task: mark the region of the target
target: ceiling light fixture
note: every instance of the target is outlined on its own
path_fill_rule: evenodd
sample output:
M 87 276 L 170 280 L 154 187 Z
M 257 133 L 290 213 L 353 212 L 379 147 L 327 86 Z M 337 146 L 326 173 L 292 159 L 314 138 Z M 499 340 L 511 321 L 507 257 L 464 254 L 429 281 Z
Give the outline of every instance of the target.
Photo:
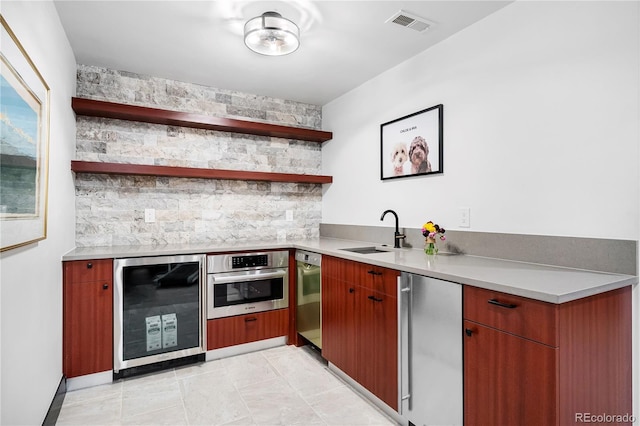
M 262 15 L 251 19 L 245 24 L 244 31 L 244 41 L 248 48 L 257 53 L 270 56 L 277 56 L 289 54 L 297 50 L 300 44 L 299 39 L 299 29 L 297 25 L 291 21 L 282 17 L 278 12 L 264 12 Z

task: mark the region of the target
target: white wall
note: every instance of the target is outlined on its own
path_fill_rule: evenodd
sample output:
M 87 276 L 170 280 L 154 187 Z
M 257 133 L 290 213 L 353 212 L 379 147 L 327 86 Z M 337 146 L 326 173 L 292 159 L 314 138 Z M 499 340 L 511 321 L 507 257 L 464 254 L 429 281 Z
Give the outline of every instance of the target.
M 0 423 L 4 425 L 41 424 L 51 403 L 62 376 L 62 279 L 61 256 L 74 247 L 75 202 L 74 184 L 70 164 L 75 148 L 75 117 L 70 107 L 71 98 L 75 92 L 75 60 L 53 3 L 49 1 L 26 2 L 2 0 L 1 13 L 37 67 L 51 89 L 50 122 L 48 224 L 47 238 L 41 242 L 2 253 L 0 257 L 0 325 L 1 329 L 0 338 Z
M 392 226 L 392 221 L 379 222 L 380 212 L 390 207 L 399 213 L 401 226 L 417 228 L 431 218 L 446 228 L 457 229 L 458 207 L 471 207 L 471 231 L 630 239 L 639 240 L 640 221 L 639 141 L 640 137 L 640 2 L 534 2 L 518 1 L 323 107 L 323 127 L 334 132 L 334 138 L 323 146 L 323 174 L 334 175 L 334 183 L 324 186 L 322 223 Z M 380 181 L 380 124 L 440 103 L 444 104 L 444 174 Z M 633 294 L 634 414 L 640 413 L 639 325 L 640 286 L 636 285 Z
M 378 221 L 382 212 L 388 208 L 398 211 L 401 226 L 417 228 L 430 219 L 449 229 L 457 229 L 459 207 L 471 207 L 471 231 L 630 239 L 637 240 L 640 186 L 638 170 L 639 110 L 639 2 L 536 2 L 518 1 L 326 105 L 323 109 L 323 127 L 334 132 L 334 139 L 323 145 L 323 174 L 334 175 L 333 184 L 324 186 L 323 223 L 393 226 L 392 220 Z M 441 103 L 444 107 L 444 174 L 380 181 L 380 124 Z

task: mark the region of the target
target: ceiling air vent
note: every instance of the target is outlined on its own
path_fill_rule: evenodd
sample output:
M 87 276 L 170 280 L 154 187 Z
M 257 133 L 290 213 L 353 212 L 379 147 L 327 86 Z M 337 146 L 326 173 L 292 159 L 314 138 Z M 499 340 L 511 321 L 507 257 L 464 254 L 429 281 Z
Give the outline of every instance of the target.
M 422 32 L 430 28 L 433 24 L 433 23 L 425 19 L 412 14 L 405 12 L 407 11 L 400 10 L 386 21 L 386 23 L 392 23 L 408 28 L 410 28 L 418 32 Z

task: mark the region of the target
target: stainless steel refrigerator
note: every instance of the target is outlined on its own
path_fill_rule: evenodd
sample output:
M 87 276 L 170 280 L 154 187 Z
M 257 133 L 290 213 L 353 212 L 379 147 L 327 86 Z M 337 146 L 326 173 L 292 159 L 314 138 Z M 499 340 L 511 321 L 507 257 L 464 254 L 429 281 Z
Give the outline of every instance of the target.
M 463 425 L 463 388 L 462 285 L 455 283 L 402 272 L 400 280 L 399 300 L 400 392 L 400 414 L 412 424 L 417 426 L 430 425 Z

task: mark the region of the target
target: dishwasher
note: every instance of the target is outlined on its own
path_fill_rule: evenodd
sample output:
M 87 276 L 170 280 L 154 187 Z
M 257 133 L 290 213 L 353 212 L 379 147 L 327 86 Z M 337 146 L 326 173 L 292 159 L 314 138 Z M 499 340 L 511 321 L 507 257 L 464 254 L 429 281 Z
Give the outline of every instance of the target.
M 319 254 L 298 250 L 295 255 L 296 263 L 297 277 L 296 288 L 296 328 L 298 333 L 308 341 L 319 349 L 322 349 L 321 304 L 321 255 Z
M 400 414 L 412 425 L 463 425 L 463 362 L 462 319 L 462 286 L 457 283 L 401 272 L 398 301 L 399 305 L 400 394 Z

